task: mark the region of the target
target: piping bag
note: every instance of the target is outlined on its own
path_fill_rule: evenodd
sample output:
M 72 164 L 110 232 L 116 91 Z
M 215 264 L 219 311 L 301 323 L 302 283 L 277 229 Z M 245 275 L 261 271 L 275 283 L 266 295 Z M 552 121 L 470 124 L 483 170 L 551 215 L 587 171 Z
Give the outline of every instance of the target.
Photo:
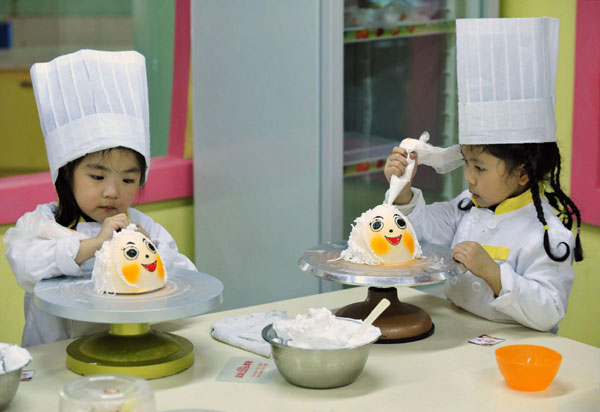
M 392 175 L 390 182 L 390 187 L 384 203 L 390 205 L 397 197 L 410 181 L 416 164 L 415 160 L 410 158 L 410 153 L 417 152 L 419 163 L 433 167 L 438 174 L 445 174 L 451 172 L 462 165 L 463 159 L 460 149 L 460 145 L 454 145 L 447 148 L 435 147 L 428 143 L 430 135 L 425 130 L 418 139 L 408 138 L 402 140 L 399 146 L 403 148 L 407 151 L 407 156 L 408 164 L 402 176 Z

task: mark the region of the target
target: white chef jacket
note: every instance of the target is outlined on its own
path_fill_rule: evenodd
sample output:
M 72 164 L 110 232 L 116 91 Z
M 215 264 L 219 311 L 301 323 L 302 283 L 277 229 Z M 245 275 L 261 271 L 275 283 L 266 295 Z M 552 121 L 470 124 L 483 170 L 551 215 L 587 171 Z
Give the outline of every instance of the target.
M 568 298 L 574 278 L 572 265 L 573 253 L 563 262 L 552 261 L 543 247 L 544 227 L 538 219 L 530 190 L 504 201 L 497 206 L 495 211 L 485 208 L 472 207 L 469 211 L 463 211 L 458 208 L 459 201 L 471 198 L 467 190 L 451 201 L 426 205 L 420 190 L 413 188 L 413 199 L 410 204 L 415 207 L 408 216 L 420 241 L 446 245 L 452 248 L 457 244 L 464 241 L 478 242 L 500 266 L 502 288 L 497 298 L 487 282 L 468 271 L 445 282 L 444 289 L 446 296 L 456 305 L 489 320 L 503 322 L 517 322 L 531 328 L 543 331 L 557 330 L 557 326 L 566 313 Z M 566 250 L 562 242 L 568 245 L 572 253 L 574 249 L 574 239 L 571 231 L 564 227 L 547 201 L 543 197 L 542 206 L 549 230 L 550 247 L 555 256 L 562 256 Z
M 52 342 L 59 340 L 73 338 L 108 329 L 108 325 L 78 321 L 57 317 L 38 308 L 33 301 L 33 288 L 39 281 L 63 275 L 79 277 L 91 274 L 95 261 L 95 256 L 78 265 L 75 261 L 82 236 L 93 237 L 97 236 L 102 226 L 100 222 L 79 222 L 72 234 L 61 234 L 60 230 L 70 232 L 65 228 L 55 223 L 56 202 L 40 205 L 32 212 L 26 214 L 18 220 L 15 227 L 6 232 L 4 239 L 8 244 L 6 256 L 18 283 L 25 291 L 24 307 L 25 311 L 25 325 L 22 338 L 22 347 Z M 130 207 L 128 211 L 130 220 L 141 225 L 149 234 L 159 253 L 166 268 L 181 268 L 191 270 L 197 270 L 193 263 L 185 256 L 179 253 L 174 239 L 163 227 L 148 216 Z M 48 218 L 59 229 L 54 231 L 50 225 L 30 224 L 40 218 Z

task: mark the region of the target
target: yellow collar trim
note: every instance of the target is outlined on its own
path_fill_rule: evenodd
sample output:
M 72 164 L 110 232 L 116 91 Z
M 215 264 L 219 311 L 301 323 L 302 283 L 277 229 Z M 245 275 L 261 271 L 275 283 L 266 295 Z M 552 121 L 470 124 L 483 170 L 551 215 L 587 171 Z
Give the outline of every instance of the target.
M 515 197 L 506 199 L 497 206 L 495 210 L 496 215 L 507 213 L 516 210 L 533 202 L 531 191 L 529 188 L 528 190 L 519 195 Z
M 529 189 L 517 196 L 512 198 L 508 198 L 501 202 L 495 209 L 494 213 L 498 215 L 506 213 L 511 212 L 527 205 L 533 202 L 531 190 Z M 544 189 L 544 185 L 540 183 L 540 193 L 543 198 Z M 471 198 L 475 206 L 479 208 L 479 206 L 475 200 Z

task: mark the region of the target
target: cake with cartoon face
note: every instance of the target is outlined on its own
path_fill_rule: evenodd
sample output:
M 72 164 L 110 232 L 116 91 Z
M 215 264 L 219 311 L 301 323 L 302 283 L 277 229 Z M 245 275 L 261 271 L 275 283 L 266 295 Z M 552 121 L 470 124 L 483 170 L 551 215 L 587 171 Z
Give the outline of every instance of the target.
M 341 254 L 341 258 L 354 263 L 374 265 L 387 264 L 391 265 L 405 263 L 421 257 L 422 252 L 415 231 L 406 217 L 394 206 L 387 204 L 383 204 L 368 210 L 355 220 L 348 242 L 348 247 Z
M 104 242 L 100 250 L 96 252 L 96 259 L 92 274 L 95 291 L 99 293 L 120 294 L 135 294 L 153 291 L 165 286 L 167 279 L 167 273 L 156 247 L 151 240 L 135 229 L 133 224 L 119 232 L 115 232 L 111 240 Z

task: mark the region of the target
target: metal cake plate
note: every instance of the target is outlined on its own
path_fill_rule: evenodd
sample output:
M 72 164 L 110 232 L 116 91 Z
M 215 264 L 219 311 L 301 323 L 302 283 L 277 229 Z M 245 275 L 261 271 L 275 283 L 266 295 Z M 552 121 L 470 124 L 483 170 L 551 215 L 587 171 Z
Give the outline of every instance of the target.
M 423 254 L 420 258 L 403 264 L 393 265 L 375 265 L 357 264 L 340 259 L 341 252 L 347 248 L 347 241 L 338 241 L 321 244 L 305 251 L 298 263 L 301 270 L 321 278 L 349 285 L 383 287 L 424 285 L 443 281 L 466 272 L 466 267 L 452 258 L 450 248 L 444 246 L 428 243 L 421 243 Z
M 60 277 L 45 280 L 38 283 L 34 289 L 34 302 L 41 309 L 53 315 L 74 320 L 102 323 L 117 323 L 121 324 L 159 322 L 179 319 L 194 316 L 208 312 L 222 303 L 223 284 L 217 279 L 204 273 L 182 269 L 173 269 L 169 271 L 167 284 L 159 290 L 142 294 L 119 294 L 115 295 L 99 294 L 93 290 L 93 282 L 90 278 Z

